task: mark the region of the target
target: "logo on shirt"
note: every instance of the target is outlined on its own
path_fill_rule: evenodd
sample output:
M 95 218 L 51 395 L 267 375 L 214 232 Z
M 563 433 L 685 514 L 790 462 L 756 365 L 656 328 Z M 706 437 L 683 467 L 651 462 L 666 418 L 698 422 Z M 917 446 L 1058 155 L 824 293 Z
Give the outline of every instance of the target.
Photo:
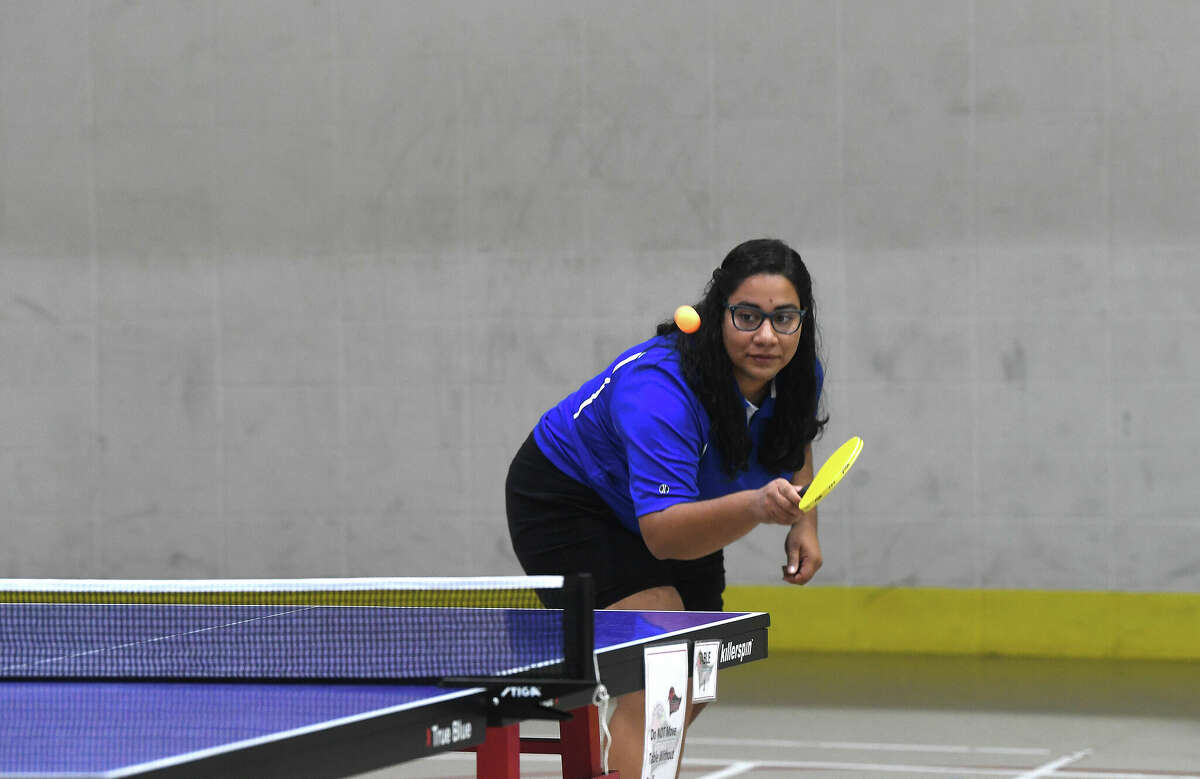
M 670 490 L 669 486 L 665 483 L 661 483 L 658 487 L 658 491 L 660 495 L 664 495 L 668 494 Z

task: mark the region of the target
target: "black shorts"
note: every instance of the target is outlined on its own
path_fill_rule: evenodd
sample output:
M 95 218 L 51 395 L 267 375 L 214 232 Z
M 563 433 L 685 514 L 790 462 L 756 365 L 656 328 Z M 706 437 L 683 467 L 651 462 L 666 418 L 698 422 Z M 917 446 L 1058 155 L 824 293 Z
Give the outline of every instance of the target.
M 674 586 L 687 610 L 722 611 L 725 576 L 722 550 L 695 560 L 659 560 L 651 554 L 641 537 L 625 528 L 610 507 L 590 488 L 561 472 L 540 450 L 531 433 L 514 458 L 506 480 L 506 509 L 513 548 L 527 575 L 590 573 L 596 583 L 596 608 L 604 608 L 632 594 L 658 586 Z

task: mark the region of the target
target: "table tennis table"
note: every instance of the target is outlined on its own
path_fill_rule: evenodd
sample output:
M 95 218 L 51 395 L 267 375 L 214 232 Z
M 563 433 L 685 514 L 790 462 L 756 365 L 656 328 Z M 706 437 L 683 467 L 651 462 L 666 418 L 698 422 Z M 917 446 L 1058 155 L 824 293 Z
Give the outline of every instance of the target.
M 498 779 L 519 777 L 519 753 L 562 754 L 564 778 L 602 776 L 598 742 L 598 715 L 589 691 L 569 693 L 553 703 L 574 716 L 560 723 L 560 739 L 522 739 L 518 729 L 523 716 L 497 718 L 494 692 L 484 687 L 455 688 L 433 684 L 286 682 L 23 679 L 0 682 L 0 777 L 325 777 L 348 776 L 453 750 L 475 750 L 478 775 Z M 720 640 L 717 671 L 766 657 L 769 616 L 765 613 L 595 611 L 594 618 L 595 657 L 600 679 L 613 697 L 642 689 L 644 682 L 643 650 L 655 644 L 689 642 L 689 654 L 695 641 Z

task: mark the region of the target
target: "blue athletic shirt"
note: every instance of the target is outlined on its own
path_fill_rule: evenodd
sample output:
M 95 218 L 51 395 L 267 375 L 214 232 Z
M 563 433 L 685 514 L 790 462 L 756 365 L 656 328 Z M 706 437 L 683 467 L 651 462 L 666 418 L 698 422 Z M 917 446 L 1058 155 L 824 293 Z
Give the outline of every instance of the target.
M 792 472 L 771 472 L 757 461 L 757 449 L 774 407 L 774 389 L 748 421 L 753 448 L 747 469 L 730 478 L 724 473 L 722 459 L 716 445 L 710 445 L 711 422 L 708 413 L 683 376 L 673 334 L 652 338 L 625 351 L 605 370 L 544 414 L 534 429 L 534 439 L 547 458 L 565 474 L 592 488 L 613 510 L 624 526 L 640 535 L 637 517 L 683 502 L 711 499 L 738 491 L 757 489 L 776 477 L 791 478 Z M 819 361 L 816 366 L 818 387 L 823 383 L 823 371 Z

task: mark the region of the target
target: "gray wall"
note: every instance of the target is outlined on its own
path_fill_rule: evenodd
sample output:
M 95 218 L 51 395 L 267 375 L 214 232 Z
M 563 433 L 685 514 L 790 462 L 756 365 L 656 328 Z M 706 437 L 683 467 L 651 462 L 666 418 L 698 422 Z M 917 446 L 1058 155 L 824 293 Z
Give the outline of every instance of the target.
M 798 247 L 814 271 L 827 360 L 830 427 L 819 456 L 854 432 L 867 440 L 861 464 L 822 510 L 826 584 L 1200 591 L 1196 402 L 1200 389 L 1200 3 L 1187 0 L 695 2 L 527 2 L 6 0 L 0 3 L 0 576 L 268 576 L 517 573 L 502 521 L 505 465 L 541 411 L 699 292 L 712 267 L 743 238 L 776 235 Z M 733 582 L 775 582 L 782 536 L 764 527 L 730 550 Z

